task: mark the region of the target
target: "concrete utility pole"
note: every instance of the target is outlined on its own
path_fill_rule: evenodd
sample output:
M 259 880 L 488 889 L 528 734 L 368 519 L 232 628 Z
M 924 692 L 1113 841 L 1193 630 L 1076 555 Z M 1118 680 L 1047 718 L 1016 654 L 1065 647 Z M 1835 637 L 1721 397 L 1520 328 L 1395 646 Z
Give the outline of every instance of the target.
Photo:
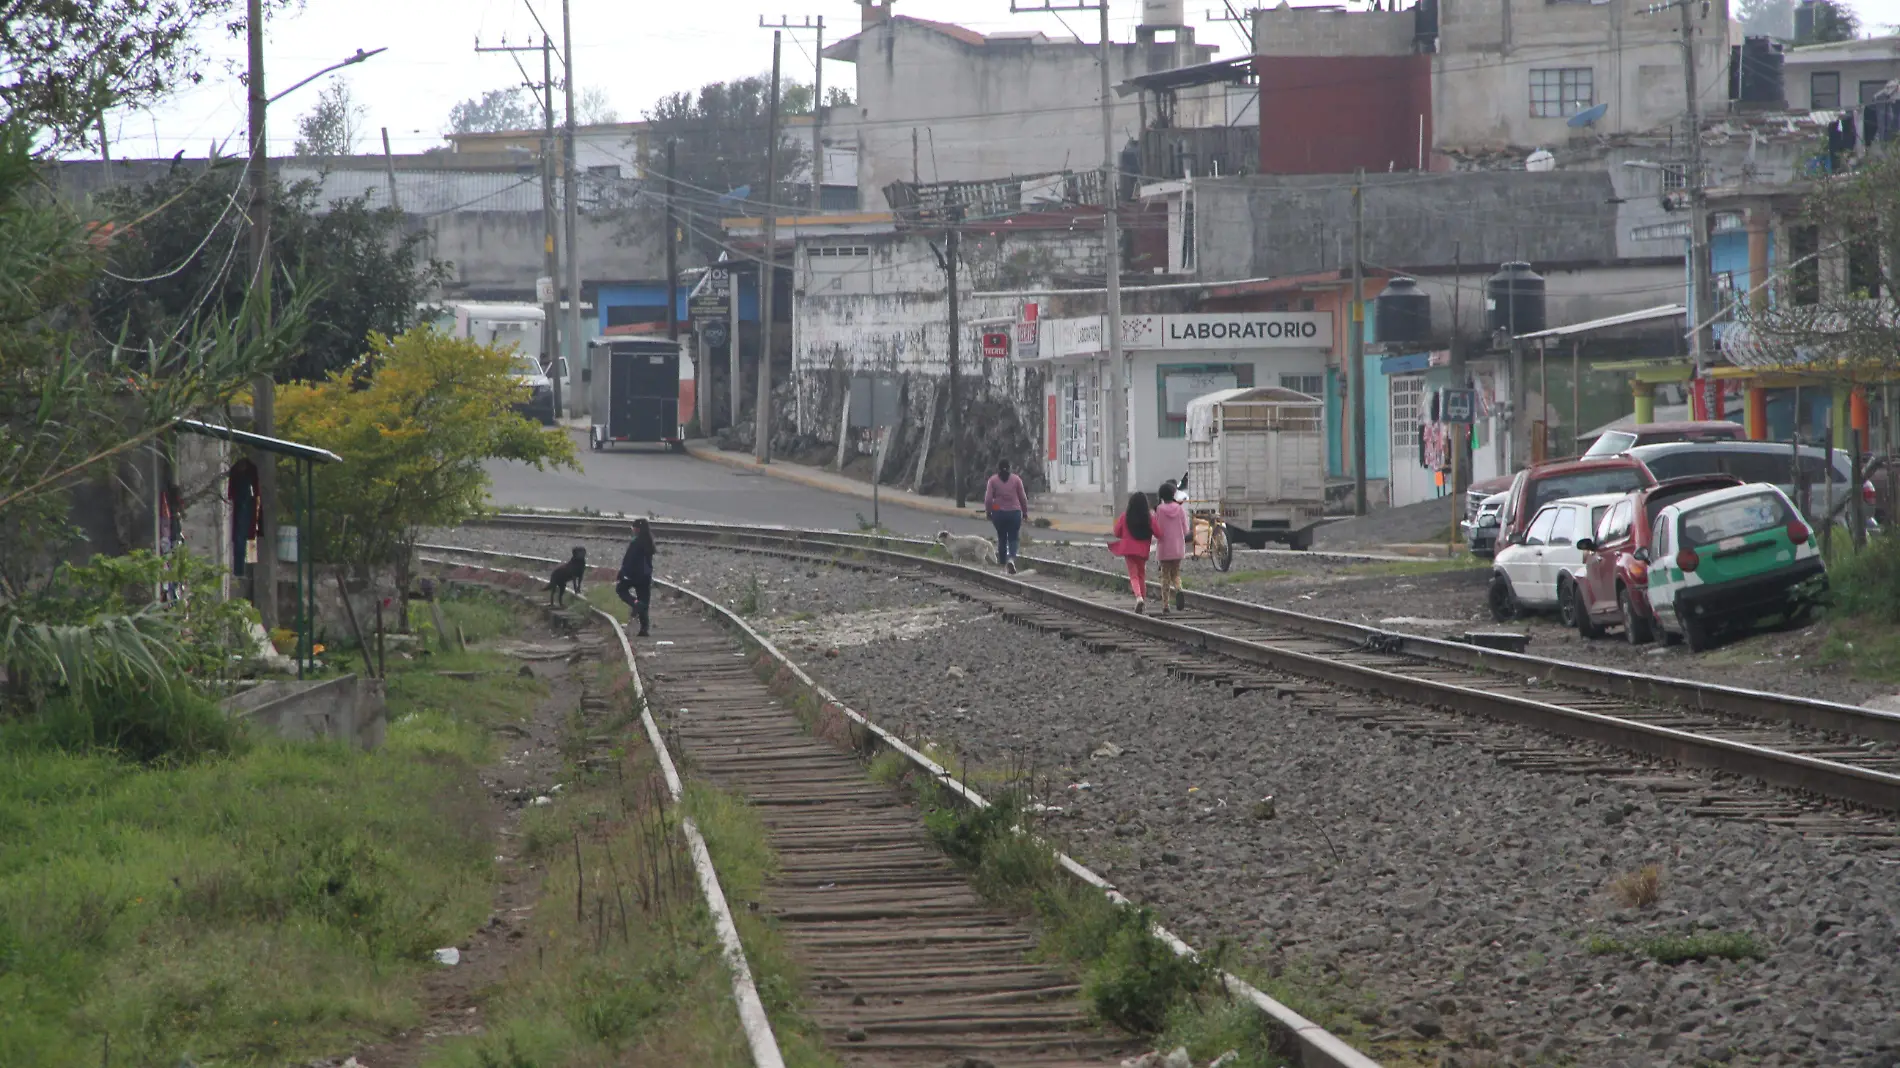
M 962 406 L 960 392 L 960 350 L 961 332 L 959 286 L 960 233 L 962 222 L 961 207 L 952 207 L 950 227 L 946 239 L 945 267 L 947 276 L 947 290 L 949 329 L 947 356 L 949 416 L 955 504 L 960 509 L 967 504 L 963 466 Z
M 381 135 L 385 158 L 386 177 L 389 184 L 388 193 L 391 207 L 397 211 L 401 210 L 395 175 L 391 146 L 387 126 L 381 128 Z
M 787 32 L 815 31 L 816 38 L 814 58 L 813 127 L 810 208 L 815 213 L 822 210 L 823 158 L 822 128 L 824 92 L 823 74 L 824 18 L 820 16 L 805 16 L 802 23 L 795 24 L 782 15 L 778 23 L 768 23 L 760 15 L 759 26 Z
M 1673 2 L 1653 4 L 1641 10 L 1644 15 L 1656 15 L 1673 8 L 1679 12 L 1683 51 L 1688 157 L 1684 186 L 1689 196 L 1690 268 L 1693 297 L 1691 342 L 1693 365 L 1698 376 L 1702 375 L 1713 361 L 1715 347 L 1712 327 L 1716 309 L 1708 241 L 1706 182 L 1700 133 L 1701 118 L 1691 5 L 1700 5 L 1704 0 L 1673 0 Z
M 585 342 L 582 336 L 581 313 L 581 277 L 577 238 L 577 195 L 575 125 L 574 60 L 571 34 L 570 1 L 563 0 L 563 58 L 565 69 L 565 141 L 564 162 L 566 198 L 564 217 L 567 287 L 567 338 L 566 349 L 570 370 L 578 373 L 585 356 Z
M 722 251 L 720 262 L 728 265 L 730 290 L 728 342 L 729 386 L 729 426 L 736 431 L 740 421 L 743 384 L 741 371 L 740 302 L 742 279 L 738 260 L 730 258 Z
M 269 318 L 272 273 L 269 263 L 270 202 L 267 139 L 268 100 L 265 83 L 262 0 L 248 0 L 247 9 L 250 220 L 249 247 L 252 292 L 263 291 L 262 313 Z M 265 452 L 254 452 L 252 458 L 257 469 L 258 557 L 251 571 L 252 601 L 266 632 L 277 625 L 276 568 L 277 497 L 275 455 Z M 274 379 L 268 371 L 253 380 L 253 431 L 261 435 L 274 436 Z
M 522 70 L 525 87 L 540 94 L 543 107 L 543 134 L 540 146 L 542 209 L 544 236 L 544 274 L 548 283 L 547 291 L 538 295 L 543 297 L 543 350 L 552 365 L 548 368 L 553 387 L 553 404 L 557 421 L 564 416 L 563 382 L 559 370 L 562 352 L 560 345 L 559 261 L 556 242 L 555 175 L 555 151 L 551 38 L 543 32 L 541 44 L 516 46 L 482 46 L 477 39 L 475 53 L 514 53 L 540 51 L 543 61 L 543 77 L 539 86 L 527 79 L 526 70 Z M 568 368 L 578 381 L 578 363 L 569 359 Z
M 1361 167 L 1356 171 L 1352 194 L 1353 231 L 1352 288 L 1351 309 L 1348 326 L 1349 332 L 1348 357 L 1350 361 L 1349 378 L 1353 404 L 1352 419 L 1355 515 L 1364 516 L 1369 512 L 1367 478 L 1367 391 L 1364 346 L 1363 237 L 1363 191 L 1364 171 Z
M 1128 398 L 1129 368 L 1123 351 L 1120 287 L 1119 181 L 1118 160 L 1113 134 L 1113 105 L 1111 69 L 1113 54 L 1109 16 L 1109 0 L 1058 5 L 1049 0 L 1035 7 L 1012 0 L 1011 13 L 1052 13 L 1093 10 L 1099 12 L 1101 114 L 1103 137 L 1104 222 L 1103 227 L 1106 283 L 1104 327 L 1109 357 L 1110 398 L 1113 409 L 1104 421 L 1112 471 L 1111 499 L 1131 488 L 1132 422 Z
M 679 336 L 677 307 L 678 302 L 677 231 L 675 211 L 675 189 L 676 139 L 669 139 L 667 143 L 666 163 L 665 204 L 667 295 L 668 339 L 676 342 Z
M 768 107 L 768 133 L 766 179 L 763 201 L 765 206 L 764 227 L 764 248 L 759 267 L 760 340 L 755 401 L 755 459 L 761 463 L 770 463 L 772 330 L 774 311 L 774 265 L 776 256 L 777 216 L 776 192 L 782 31 L 774 31 L 772 71 Z

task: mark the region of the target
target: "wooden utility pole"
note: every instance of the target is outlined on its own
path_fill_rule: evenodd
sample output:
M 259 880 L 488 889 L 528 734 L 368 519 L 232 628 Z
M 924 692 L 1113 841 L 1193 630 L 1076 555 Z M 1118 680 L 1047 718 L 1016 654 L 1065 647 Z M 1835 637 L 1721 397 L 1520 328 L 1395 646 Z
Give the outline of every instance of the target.
M 966 506 L 962 413 L 960 386 L 960 350 L 961 328 L 959 300 L 959 278 L 960 236 L 962 213 L 960 207 L 952 208 L 951 223 L 946 239 L 945 267 L 947 275 L 948 323 L 949 330 L 947 356 L 949 416 L 955 504 L 959 509 Z
M 562 8 L 565 114 L 564 182 L 566 193 L 564 224 L 566 248 L 567 306 L 567 352 L 570 370 L 576 370 L 584 364 L 586 353 L 581 323 L 581 277 L 577 240 L 577 192 L 575 128 L 574 57 L 571 33 L 570 1 L 563 0 Z
M 269 263 L 270 213 L 267 125 L 268 99 L 265 80 L 262 0 L 247 0 L 249 160 L 250 220 L 249 247 L 252 293 L 260 296 L 259 311 L 268 321 L 271 307 L 269 292 L 273 274 Z M 277 496 L 276 457 L 271 453 L 253 450 L 252 459 L 257 471 L 257 503 L 258 557 L 251 571 L 253 605 L 266 632 L 277 624 L 276 583 Z M 274 379 L 269 370 L 253 378 L 253 432 L 274 437 Z M 267 322 L 259 324 L 260 339 L 269 326 Z
M 1352 425 L 1355 515 L 1364 516 L 1369 512 L 1368 494 L 1367 431 L 1368 408 L 1364 348 L 1363 237 L 1363 193 L 1364 169 L 1359 168 L 1352 188 L 1353 252 L 1351 269 L 1352 289 L 1351 307 L 1348 326 L 1349 332 L 1348 357 L 1350 361 L 1349 378 L 1352 395 Z
M 814 65 L 815 69 L 812 108 L 813 121 L 810 208 L 815 213 L 822 210 L 823 160 L 822 130 L 824 91 L 823 73 L 824 17 L 820 16 L 804 16 L 802 23 L 793 23 L 783 15 L 777 23 L 768 23 L 760 15 L 759 26 L 785 32 L 815 31 L 816 37 Z
M 728 264 L 730 283 L 728 346 L 729 380 L 729 426 L 736 430 L 740 423 L 743 382 L 741 369 L 740 302 L 742 279 L 738 259 L 728 259 L 723 252 L 721 261 Z
M 777 215 L 776 193 L 779 122 L 782 31 L 774 31 L 772 70 L 768 107 L 768 133 L 766 179 L 764 194 L 764 248 L 759 267 L 760 338 L 755 403 L 755 459 L 763 465 L 771 462 L 771 369 L 774 281 L 773 265 L 776 257 Z
M 679 336 L 678 325 L 678 310 L 677 225 L 675 211 L 675 189 L 676 139 L 669 139 L 667 143 L 666 161 L 665 202 L 667 295 L 668 339 L 677 342 Z
M 1689 199 L 1690 269 L 1694 305 L 1691 311 L 1691 341 L 1692 363 L 1699 380 L 1712 362 L 1715 349 L 1712 327 L 1717 314 L 1708 241 L 1706 179 L 1700 135 L 1701 118 L 1698 73 L 1691 6 L 1701 4 L 1703 0 L 1672 0 L 1672 2 L 1652 4 L 1642 9 L 1644 15 L 1656 15 L 1673 8 L 1679 12 L 1685 91 L 1688 158 L 1684 184 Z

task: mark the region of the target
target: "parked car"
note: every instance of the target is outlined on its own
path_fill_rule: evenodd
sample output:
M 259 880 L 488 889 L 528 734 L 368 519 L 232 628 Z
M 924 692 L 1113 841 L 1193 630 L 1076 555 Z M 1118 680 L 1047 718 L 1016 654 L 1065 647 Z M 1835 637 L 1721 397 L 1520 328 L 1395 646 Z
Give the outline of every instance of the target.
M 1626 493 L 1616 492 L 1559 499 L 1538 509 L 1524 536 L 1515 543 L 1499 548 L 1494 558 L 1493 574 L 1488 591 L 1488 603 L 1494 618 L 1503 622 L 1527 610 L 1558 610 L 1567 613 L 1577 600 L 1570 591 L 1585 560 L 1578 542 L 1588 542 L 1608 509 L 1628 497 Z M 1566 625 L 1575 626 L 1575 621 L 1565 617 Z
M 1621 626 L 1625 637 L 1632 645 L 1650 642 L 1654 625 L 1647 598 L 1647 565 L 1637 557 L 1637 549 L 1650 545 L 1655 518 L 1662 508 L 1702 494 L 1744 484 L 1737 478 L 1725 475 L 1700 475 L 1662 481 L 1654 487 L 1631 494 L 1611 507 L 1592 538 L 1578 544 L 1584 555 L 1584 566 L 1571 590 L 1581 603 L 1566 613 L 1584 638 L 1600 638 L 1606 626 Z
M 1793 477 L 1791 445 L 1761 441 L 1644 444 L 1628 451 L 1626 455 L 1640 459 L 1660 481 L 1702 474 L 1727 474 L 1745 483 L 1763 482 L 1775 485 L 1789 500 L 1801 502 Z M 1852 479 L 1852 456 L 1844 450 L 1833 450 L 1831 466 L 1827 449 L 1813 446 L 1800 446 L 1800 469 L 1809 489 L 1805 512 L 1819 517 L 1825 510 L 1830 496 L 1836 505 L 1846 498 Z M 1860 487 L 1870 531 L 1879 529 L 1872 516 L 1877 493 L 1871 481 L 1864 480 Z
M 1627 456 L 1596 459 L 1563 461 L 1543 465 L 1520 472 L 1516 475 L 1500 514 L 1498 544 L 1501 548 L 1523 538 L 1536 512 L 1544 505 L 1562 498 L 1611 493 L 1627 493 L 1654 485 L 1657 480 L 1641 460 Z
M 1499 526 L 1498 517 L 1508 494 L 1500 491 L 1484 499 L 1474 516 L 1461 521 L 1460 526 L 1471 554 L 1483 558 L 1491 558 L 1495 553 Z
M 1746 437 L 1745 427 L 1739 423 L 1723 420 L 1700 420 L 1641 424 L 1604 431 L 1581 456 L 1588 458 L 1618 455 L 1638 446 L 1664 443 L 1738 441 Z
M 1811 530 L 1788 496 L 1772 484 L 1754 483 L 1704 494 L 1664 508 L 1657 516 L 1652 542 L 1646 551 L 1649 600 L 1662 642 L 1686 641 L 1691 651 L 1703 651 L 1720 633 L 1746 628 L 1775 615 L 1799 625 L 1826 591 L 1828 578 Z

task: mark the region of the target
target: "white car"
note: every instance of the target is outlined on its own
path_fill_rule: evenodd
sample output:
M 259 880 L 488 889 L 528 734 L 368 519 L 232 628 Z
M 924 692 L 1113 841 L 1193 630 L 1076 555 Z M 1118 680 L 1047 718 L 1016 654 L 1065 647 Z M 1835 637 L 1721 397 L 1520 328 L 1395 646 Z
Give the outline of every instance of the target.
M 1575 546 L 1578 540 L 1594 537 L 1605 511 L 1628 495 L 1620 492 L 1559 499 L 1543 506 L 1532 519 L 1521 542 L 1500 548 L 1495 554 L 1487 601 L 1494 619 L 1504 622 L 1527 610 L 1572 612 L 1575 599 L 1569 595 L 1570 587 L 1585 566 L 1584 552 Z M 1575 626 L 1575 619 L 1565 618 L 1565 626 Z

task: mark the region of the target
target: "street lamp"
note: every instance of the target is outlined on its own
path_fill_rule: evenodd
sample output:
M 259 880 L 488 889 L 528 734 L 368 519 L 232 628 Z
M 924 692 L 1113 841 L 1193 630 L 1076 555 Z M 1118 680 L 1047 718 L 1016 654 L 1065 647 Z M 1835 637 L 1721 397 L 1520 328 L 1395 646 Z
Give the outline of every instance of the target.
M 355 54 L 306 77 L 273 96 L 265 96 L 262 0 L 247 0 L 250 212 L 251 216 L 250 246 L 251 286 L 264 286 L 263 316 L 269 317 L 269 184 L 267 144 L 267 114 L 269 105 L 330 72 L 365 61 L 387 49 L 357 50 Z M 257 468 L 259 558 L 252 572 L 252 601 L 266 630 L 272 629 L 277 621 L 276 586 L 276 475 L 274 457 L 260 453 L 252 458 Z M 274 437 L 274 378 L 267 372 L 253 380 L 253 431 L 261 435 Z

